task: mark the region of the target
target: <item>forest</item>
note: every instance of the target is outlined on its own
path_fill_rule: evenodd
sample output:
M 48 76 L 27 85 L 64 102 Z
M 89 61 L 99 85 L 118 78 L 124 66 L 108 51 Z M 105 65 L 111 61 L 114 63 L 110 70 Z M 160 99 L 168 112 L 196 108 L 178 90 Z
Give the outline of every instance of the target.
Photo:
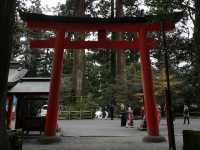
M 184 17 L 176 25 L 176 29 L 166 33 L 166 42 L 169 58 L 169 72 L 173 106 L 181 113 L 183 104 L 186 103 L 197 109 L 199 106 L 200 91 L 199 93 L 200 79 L 199 67 L 200 62 L 199 53 L 199 14 L 198 10 L 199 2 L 190 0 L 186 1 L 179 0 L 171 2 L 166 0 L 162 1 L 150 0 L 143 1 L 137 0 L 132 1 L 128 0 L 83 0 L 79 1 L 67 0 L 65 4 L 59 4 L 52 8 L 46 8 L 42 6 L 40 0 L 18 0 L 17 5 L 15 21 L 15 44 L 12 51 L 11 60 L 16 61 L 20 63 L 29 70 L 27 77 L 50 77 L 51 71 L 51 66 L 53 49 L 30 49 L 28 45 L 28 39 L 40 39 L 54 36 L 53 32 L 37 33 L 26 29 L 25 25 L 21 20 L 18 12 L 22 11 L 36 13 L 43 13 L 51 11 L 53 15 L 72 16 L 81 16 L 107 18 L 112 17 L 121 17 L 126 16 L 137 17 L 143 15 L 154 15 L 171 13 L 176 12 L 184 12 Z M 65 49 L 64 66 L 62 78 L 62 88 L 61 97 L 67 106 L 83 99 L 87 101 L 89 106 L 107 106 L 112 103 L 118 105 L 121 103 L 130 103 L 137 107 L 143 104 L 140 64 L 140 56 L 138 51 L 129 49 L 123 51 L 110 49 L 93 49 L 79 50 Z M 154 79 L 154 93 L 157 103 L 164 107 L 165 103 L 165 94 L 166 82 L 164 58 L 164 52 L 162 35 L 162 31 L 155 32 L 150 35 L 159 41 L 159 45 L 150 51 L 151 54 L 153 81 Z M 109 38 L 113 40 L 121 39 L 126 40 L 130 40 L 137 36 L 136 33 L 108 33 Z M 87 40 L 96 38 L 95 33 L 90 33 L 79 35 L 75 33 L 69 33 L 74 40 L 81 39 Z M 26 6 L 29 1 L 30 5 Z

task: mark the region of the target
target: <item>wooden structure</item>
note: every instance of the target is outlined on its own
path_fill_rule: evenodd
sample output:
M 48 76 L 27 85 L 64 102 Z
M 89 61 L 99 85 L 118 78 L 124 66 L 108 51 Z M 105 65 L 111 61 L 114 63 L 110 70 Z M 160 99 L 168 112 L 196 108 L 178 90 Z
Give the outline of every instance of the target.
M 20 68 L 20 64 L 16 62 L 11 62 L 10 65 L 8 77 L 8 90 L 9 90 L 16 85 L 19 80 L 25 76 L 28 71 L 28 70 L 21 67 Z M 13 105 L 13 96 L 7 96 L 7 101 L 8 105 L 7 110 L 7 128 L 10 128 L 11 126 L 12 115 Z
M 163 24 L 163 30 L 168 31 L 175 29 L 175 23 L 182 18 L 182 13 L 176 13 L 167 15 L 153 16 L 132 17 L 114 18 L 99 18 L 77 17 L 50 16 L 39 14 L 25 13 L 21 13 L 21 17 L 27 24 L 27 28 L 34 30 L 49 30 L 55 32 L 55 37 L 47 39 L 37 40 L 30 41 L 30 48 L 55 48 L 54 52 L 52 73 L 51 80 L 50 90 L 48 102 L 48 110 L 45 128 L 45 136 L 55 136 L 58 116 L 58 104 L 60 89 L 60 84 L 61 76 L 63 65 L 63 57 L 64 49 L 68 48 L 73 49 L 99 48 L 116 49 L 139 49 L 141 62 L 141 68 L 143 85 L 144 99 L 145 108 L 148 132 L 149 136 L 159 136 L 159 132 L 158 123 L 155 104 L 153 92 L 152 76 L 151 69 L 151 64 L 149 54 L 149 49 L 156 47 L 156 40 L 148 36 L 148 32 L 160 31 Z M 98 41 L 72 41 L 67 35 L 68 32 L 98 32 Z M 116 41 L 109 40 L 107 37 L 107 32 L 137 32 L 137 38 L 131 41 L 124 41 L 120 40 Z
M 42 106 L 42 105 L 47 103 L 49 91 L 50 78 L 22 78 L 17 84 L 8 91 L 8 95 L 9 97 L 15 95 L 17 98 L 16 118 L 15 127 L 16 129 L 21 128 L 25 131 L 40 131 L 40 134 L 43 130 L 44 132 L 44 128 L 45 118 L 43 117 L 37 116 L 38 110 L 42 107 L 35 107 L 38 106 Z

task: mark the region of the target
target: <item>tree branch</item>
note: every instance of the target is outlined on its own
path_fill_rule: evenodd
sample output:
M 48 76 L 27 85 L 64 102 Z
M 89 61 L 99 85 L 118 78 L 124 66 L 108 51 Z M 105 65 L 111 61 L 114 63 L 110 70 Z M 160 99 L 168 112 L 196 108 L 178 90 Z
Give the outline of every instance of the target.
M 195 8 L 190 6 L 187 4 L 179 4 L 183 7 L 186 8 L 191 11 L 195 11 Z

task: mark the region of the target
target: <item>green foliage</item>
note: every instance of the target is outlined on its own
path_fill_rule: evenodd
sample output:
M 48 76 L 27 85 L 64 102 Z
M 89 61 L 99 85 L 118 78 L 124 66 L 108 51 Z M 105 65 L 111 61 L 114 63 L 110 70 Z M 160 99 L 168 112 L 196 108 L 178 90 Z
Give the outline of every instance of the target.
M 75 0 L 66 0 L 66 3 L 61 5 L 60 8 L 60 13 L 61 11 L 60 15 L 73 16 L 75 14 L 74 11 L 75 10 L 76 10 L 74 7 Z
M 169 13 L 174 12 L 174 9 L 180 9 L 181 3 L 184 1 L 182 0 L 172 0 L 174 1 L 166 0 L 145 0 L 145 3 L 148 7 L 149 5 L 150 11 L 151 13 L 158 14 L 165 14 Z
M 16 130 L 10 130 L 6 131 L 8 132 L 9 141 L 11 145 L 12 148 L 10 149 L 17 150 L 22 150 L 23 138 L 23 133 L 22 129 L 18 129 Z
M 91 49 L 86 52 L 85 79 L 85 85 L 84 94 L 87 100 L 83 107 L 85 108 L 102 106 L 106 106 L 111 103 L 118 105 L 121 103 L 130 103 L 136 106 L 140 104 L 142 100 L 142 96 L 138 96 L 142 91 L 139 57 L 139 53 L 134 50 L 125 50 L 126 68 L 126 75 L 125 82 L 119 79 L 114 77 L 113 73 L 112 54 L 111 50 L 100 49 L 98 50 Z M 170 1 L 168 0 L 145 0 L 145 4 L 149 7 L 150 11 L 146 14 L 165 14 L 172 13 L 178 10 L 180 11 L 184 11 L 184 17 L 181 22 L 182 24 L 178 26 L 176 31 L 168 33 L 166 38 L 167 42 L 167 48 L 169 52 L 169 59 L 170 77 L 173 101 L 175 105 L 182 103 L 185 101 L 189 103 L 199 103 L 199 97 L 197 96 L 199 92 L 199 69 L 198 65 L 193 63 L 199 59 L 197 53 L 193 50 L 192 45 L 193 40 L 189 36 L 187 24 L 190 12 L 188 7 L 186 7 L 187 1 L 179 0 Z M 13 53 L 13 59 L 20 59 L 21 62 L 25 62 L 26 66 L 30 71 L 28 76 L 49 76 L 50 74 L 53 50 L 33 49 L 31 50 L 27 48 L 26 43 L 27 38 L 26 31 L 24 24 L 17 20 L 16 29 L 15 47 Z M 155 94 L 158 101 L 161 104 L 164 100 L 164 89 L 166 82 L 164 72 L 164 52 L 162 42 L 162 38 L 161 31 L 157 33 L 151 33 L 148 35 L 155 38 L 160 41 L 160 45 L 151 51 L 151 56 L 154 60 L 152 64 L 153 66 Z M 83 104 L 80 100 L 80 97 L 75 97 L 74 92 L 72 89 L 72 66 L 74 59 L 72 54 L 72 50 L 67 50 L 65 53 L 63 77 L 63 88 L 62 95 L 64 102 L 68 107 L 70 102 L 73 109 L 80 109 Z M 85 14 L 92 17 L 102 17 L 107 18 L 111 16 L 111 1 L 107 0 L 87 0 L 85 3 L 86 10 Z M 124 16 L 137 16 L 140 9 L 139 5 L 141 1 L 135 0 L 123 0 Z M 26 10 L 37 13 L 41 13 L 42 11 L 40 1 L 32 0 L 32 4 L 29 9 L 25 4 L 26 0 L 20 0 L 17 4 L 18 9 Z M 74 0 L 66 0 L 66 4 L 60 6 L 59 15 L 73 16 L 75 14 L 74 10 L 75 10 Z M 45 38 L 53 36 L 53 34 L 49 32 L 48 33 L 36 34 L 33 32 L 28 32 L 28 36 L 35 39 Z M 134 33 L 122 33 L 122 39 L 130 41 L 138 35 Z M 20 40 L 20 37 L 25 37 L 25 42 Z M 192 16 L 194 13 L 193 9 L 190 8 Z M 85 37 L 91 36 L 90 34 L 86 34 Z M 69 33 L 70 37 L 75 33 Z M 188 36 L 183 36 L 183 33 Z
M 30 49 L 28 46 L 28 38 L 31 39 L 36 39 L 47 38 L 53 35 L 52 34 L 51 32 L 37 32 L 27 30 L 24 24 L 20 19 L 19 15 L 19 11 L 27 11 L 35 13 L 42 13 L 42 8 L 40 0 L 18 0 L 16 5 L 17 9 L 16 18 L 15 30 L 14 39 L 14 43 L 11 60 L 13 60 L 17 61 L 22 64 L 24 64 L 24 67 L 28 69 L 28 73 L 27 76 L 34 77 L 39 77 L 43 76 L 45 77 L 50 76 L 51 67 L 52 59 L 52 54 L 53 54 L 52 50 L 48 49 Z M 30 1 L 31 5 L 28 8 L 26 4 Z
M 198 95 L 195 91 L 196 91 L 197 87 L 195 87 L 198 80 L 198 72 L 193 65 L 193 59 L 197 58 L 194 51 L 192 47 L 192 40 L 189 36 L 188 27 L 186 23 L 188 21 L 189 15 L 193 14 L 192 4 L 188 1 L 177 0 L 173 1 L 161 0 L 163 1 L 153 0 L 145 0 L 146 4 L 151 8 L 149 13 L 158 14 L 163 14 L 170 13 L 176 11 L 183 11 L 185 15 L 177 29 L 176 32 L 167 34 L 167 48 L 169 53 L 170 71 L 171 76 L 174 78 L 170 80 L 172 85 L 172 96 L 175 103 L 179 104 L 184 102 L 191 103 L 197 103 Z M 159 48 L 152 51 L 152 57 L 157 60 L 155 64 L 157 70 L 160 74 L 162 72 L 164 65 L 164 57 L 163 45 L 161 44 Z M 162 41 L 161 35 L 157 34 L 158 35 L 153 35 Z M 186 36 L 188 33 L 188 37 L 182 35 L 184 33 Z M 157 78 L 159 77 L 159 74 L 156 74 Z M 182 66 L 180 64 L 186 64 Z M 173 86 L 176 86 L 175 90 Z
M 138 5 L 141 3 L 137 0 L 124 0 L 123 2 L 124 6 L 126 9 L 126 11 L 124 11 L 124 15 L 127 16 L 136 16 L 137 12 L 140 11 Z

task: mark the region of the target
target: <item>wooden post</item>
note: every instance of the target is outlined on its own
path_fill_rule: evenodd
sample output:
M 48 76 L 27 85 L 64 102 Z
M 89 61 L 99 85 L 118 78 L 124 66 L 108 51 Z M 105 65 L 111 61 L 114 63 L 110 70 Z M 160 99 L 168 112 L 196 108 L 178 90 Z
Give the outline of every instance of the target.
M 65 32 L 61 30 L 58 30 L 56 34 L 55 51 L 54 50 L 53 62 L 52 73 L 51 77 L 50 90 L 48 102 L 48 108 L 46 120 L 45 125 L 45 135 L 48 136 L 55 136 L 56 134 L 57 123 L 58 115 L 59 101 L 60 87 L 61 77 L 63 65 L 64 46 L 64 42 Z
M 8 129 L 11 128 L 12 115 L 13 103 L 13 97 L 12 96 L 8 96 L 7 98 L 8 104 L 7 117 L 7 127 Z
M 147 49 L 145 45 L 146 33 L 145 29 L 142 28 L 139 33 L 139 43 L 140 51 L 141 65 L 142 79 L 143 83 L 144 101 L 146 117 L 148 134 L 151 136 L 159 136 L 159 132 L 157 114 L 156 107 L 154 99 L 153 90 L 152 75 L 151 68 L 151 64 L 149 54 L 149 50 Z

